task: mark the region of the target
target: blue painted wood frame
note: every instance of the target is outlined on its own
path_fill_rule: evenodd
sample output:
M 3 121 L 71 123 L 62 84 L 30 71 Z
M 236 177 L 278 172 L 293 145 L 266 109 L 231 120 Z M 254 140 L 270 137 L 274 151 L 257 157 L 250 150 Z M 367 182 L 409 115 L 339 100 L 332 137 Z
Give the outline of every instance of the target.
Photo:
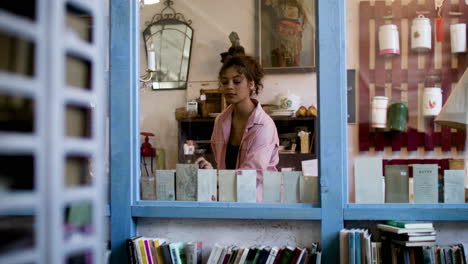
M 319 161 L 322 217 L 321 234 L 323 253 L 322 259 L 329 263 L 339 263 L 339 232 L 343 227 L 343 208 L 347 194 L 347 119 L 346 78 L 345 28 L 345 0 L 317 0 L 316 16 L 317 20 L 317 34 L 318 46 L 317 53 L 318 114 Z
M 254 219 L 309 220 L 320 220 L 321 216 L 321 210 L 317 204 L 307 204 L 257 203 L 246 203 L 206 202 L 180 202 L 158 201 L 137 201 L 132 207 L 132 215 L 135 217 L 150 217 L 173 218 L 205 218 L 228 219 Z
M 110 7 L 110 73 L 110 158 L 111 170 L 110 189 L 111 201 L 110 205 L 111 245 L 111 263 L 127 263 L 126 239 L 134 235 L 136 226 L 131 214 L 131 204 L 135 201 L 137 191 L 135 182 L 139 171 L 139 95 L 138 91 L 139 79 L 139 47 L 138 43 L 139 29 L 139 3 L 135 0 L 111 0 Z
M 141 208 L 136 196 L 138 192 L 137 178 L 139 165 L 138 144 L 139 135 L 138 108 L 138 66 L 139 50 L 138 46 L 139 18 L 137 1 L 127 0 L 111 0 L 111 87 L 110 91 L 111 133 L 111 225 L 112 263 L 123 263 L 127 261 L 125 246 L 125 240 L 135 234 L 135 225 L 132 215 L 153 216 L 159 214 L 150 212 L 158 208 Z M 337 263 L 339 259 L 339 249 L 338 232 L 343 226 L 343 216 L 344 198 L 347 193 L 346 174 L 347 169 L 346 160 L 346 106 L 345 45 L 345 24 L 344 1 L 337 0 L 317 1 L 318 49 L 317 48 L 319 115 L 319 138 L 320 146 L 328 146 L 324 148 L 319 147 L 320 159 L 319 165 L 321 173 L 321 204 L 324 209 L 312 208 L 311 214 L 322 213 L 322 241 L 324 258 L 331 263 Z M 264 217 L 274 217 L 266 213 Z M 301 210 L 299 207 L 291 210 Z M 310 216 L 314 219 L 319 217 Z
M 420 220 L 443 221 L 464 221 L 468 220 L 468 204 L 348 204 L 344 210 L 344 220 L 388 220 L 390 219 L 395 220 Z

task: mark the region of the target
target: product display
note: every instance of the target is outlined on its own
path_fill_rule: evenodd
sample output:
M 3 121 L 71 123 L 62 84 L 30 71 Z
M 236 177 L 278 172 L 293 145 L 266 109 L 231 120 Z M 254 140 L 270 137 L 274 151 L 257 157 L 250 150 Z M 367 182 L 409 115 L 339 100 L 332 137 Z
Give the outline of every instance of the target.
M 419 15 L 417 18 L 413 19 L 411 29 L 411 49 L 418 51 L 427 51 L 431 49 L 431 43 L 432 45 L 431 36 L 432 38 L 431 31 L 431 26 L 429 18 L 424 17 L 423 15 Z
M 384 25 L 380 26 L 379 33 L 379 39 L 380 55 L 399 55 L 400 53 L 399 35 L 397 26 L 393 24 L 386 24 L 388 25 Z

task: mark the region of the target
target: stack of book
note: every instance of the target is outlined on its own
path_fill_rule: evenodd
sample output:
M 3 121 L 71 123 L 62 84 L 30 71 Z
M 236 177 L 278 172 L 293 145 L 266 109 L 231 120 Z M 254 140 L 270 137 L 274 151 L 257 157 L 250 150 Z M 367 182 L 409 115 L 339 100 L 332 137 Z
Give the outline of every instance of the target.
M 401 263 L 405 264 L 416 263 L 435 263 L 435 250 L 436 232 L 431 222 L 414 222 L 392 221 L 387 221 L 386 224 L 380 224 L 376 227 L 381 230 L 382 252 L 381 252 L 383 263 Z
M 395 243 L 409 247 L 426 246 L 434 246 L 436 238 L 436 232 L 434 228 L 432 223 L 428 222 L 413 222 L 391 221 L 387 221 L 386 224 L 379 224 L 378 227 L 382 232 L 382 238 L 388 239 Z
M 467 264 L 468 262 L 468 257 L 466 249 L 463 248 L 466 247 L 462 244 L 454 244 L 456 245 L 446 246 L 436 246 L 435 249 L 435 262 L 432 263 L 451 264 Z
M 269 247 L 264 246 L 256 247 L 246 247 L 228 246 L 226 247 L 216 244 L 211 251 L 207 264 L 312 264 L 321 263 L 321 253 L 318 249 L 317 244 L 313 244 L 310 249 L 297 247 L 275 247 L 277 246 Z
M 169 243 L 166 239 L 158 238 L 153 238 L 138 236 L 126 240 L 129 258 L 128 263 L 133 264 L 202 264 L 202 242 L 179 242 Z
M 371 242 L 371 235 L 367 229 L 342 229 L 339 236 L 340 238 L 340 264 L 359 264 L 363 263 L 365 264 L 380 263 L 380 255 L 378 254 L 380 245 L 380 243 L 375 242 Z

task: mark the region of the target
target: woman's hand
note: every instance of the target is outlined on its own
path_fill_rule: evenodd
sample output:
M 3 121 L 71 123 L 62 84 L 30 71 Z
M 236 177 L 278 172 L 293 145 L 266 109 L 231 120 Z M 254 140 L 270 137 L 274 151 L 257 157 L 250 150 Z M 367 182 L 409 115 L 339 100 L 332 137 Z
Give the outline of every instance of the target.
M 200 157 L 195 161 L 195 164 L 198 164 L 199 168 L 202 169 L 213 169 L 213 168 L 212 164 L 205 159 L 206 158 Z

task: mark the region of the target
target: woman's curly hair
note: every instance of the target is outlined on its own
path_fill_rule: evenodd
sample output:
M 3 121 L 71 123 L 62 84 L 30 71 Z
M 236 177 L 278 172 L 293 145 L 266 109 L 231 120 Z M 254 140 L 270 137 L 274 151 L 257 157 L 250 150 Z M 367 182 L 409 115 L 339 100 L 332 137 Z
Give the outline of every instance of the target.
M 222 66 L 219 72 L 218 78 L 220 81 L 227 69 L 233 67 L 241 74 L 244 74 L 248 81 L 253 81 L 255 85 L 254 90 L 251 92 L 257 95 L 261 92 L 259 91 L 263 89 L 263 85 L 262 80 L 264 76 L 264 72 L 262 67 L 252 56 L 244 55 L 240 55 L 236 56 L 231 56 L 227 57 Z

